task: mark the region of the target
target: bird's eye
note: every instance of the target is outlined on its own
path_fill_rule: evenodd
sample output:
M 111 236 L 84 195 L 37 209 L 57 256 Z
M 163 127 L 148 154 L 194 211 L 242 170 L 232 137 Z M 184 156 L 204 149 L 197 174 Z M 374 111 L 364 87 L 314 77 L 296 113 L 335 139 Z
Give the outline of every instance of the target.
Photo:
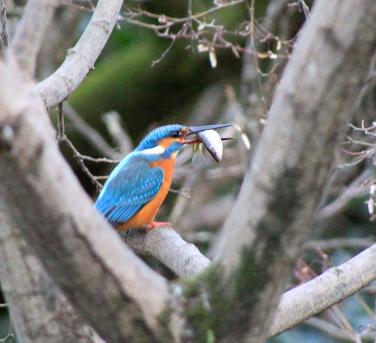
M 180 136 L 180 132 L 178 131 L 174 132 L 170 135 L 175 138 L 176 138 Z

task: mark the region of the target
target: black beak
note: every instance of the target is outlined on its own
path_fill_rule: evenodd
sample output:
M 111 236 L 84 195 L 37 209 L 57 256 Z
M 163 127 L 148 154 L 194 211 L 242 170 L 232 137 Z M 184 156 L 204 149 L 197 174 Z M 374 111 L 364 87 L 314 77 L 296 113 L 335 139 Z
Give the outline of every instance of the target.
M 233 125 L 231 124 L 215 124 L 211 125 L 204 125 L 200 126 L 188 127 L 188 135 L 194 134 L 199 132 L 209 130 L 213 130 L 228 127 Z

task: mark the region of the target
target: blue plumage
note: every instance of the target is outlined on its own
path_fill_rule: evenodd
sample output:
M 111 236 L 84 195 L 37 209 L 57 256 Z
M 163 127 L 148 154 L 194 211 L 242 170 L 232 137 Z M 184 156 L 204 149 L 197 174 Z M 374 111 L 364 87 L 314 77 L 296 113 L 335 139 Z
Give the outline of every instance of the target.
M 104 186 L 96 202 L 95 206 L 112 225 L 122 224 L 121 229 L 127 229 L 134 225 L 151 229 L 157 227 L 158 223 L 153 221 L 156 213 L 166 197 L 171 185 L 175 159 L 175 153 L 182 148 L 184 144 L 194 144 L 197 140 L 196 134 L 202 131 L 215 129 L 229 126 L 229 124 L 196 126 L 191 128 L 176 124 L 161 126 L 149 133 L 140 143 L 135 150 L 124 158 L 111 173 Z M 135 215 L 149 202 L 150 206 L 144 208 L 137 217 Z M 162 222 L 158 224 L 167 225 Z
M 95 206 L 106 218 L 110 223 L 114 225 L 125 222 L 134 216 L 140 209 L 157 195 L 161 188 L 164 177 L 163 170 L 159 167 L 150 167 L 148 163 L 165 158 L 169 158 L 171 153 L 175 152 L 181 148 L 181 144 L 175 142 L 162 153 L 150 153 L 150 150 L 156 147 L 161 139 L 171 136 L 184 127 L 177 124 L 173 124 L 160 127 L 152 131 L 143 139 L 135 150 L 124 158 L 111 173 L 102 190 L 95 204 Z
M 183 128 L 183 126 L 178 124 L 170 124 L 172 125 L 167 125 L 159 127 L 150 132 L 140 143 L 135 150 L 136 151 L 141 151 L 143 150 L 152 148 L 158 145 L 158 143 L 161 139 L 172 136 L 175 132 L 176 133 Z
M 163 171 L 160 167 L 155 167 L 151 168 L 148 163 L 140 156 L 130 154 L 115 169 L 106 183 L 94 206 L 106 217 L 108 221 L 114 225 L 128 221 L 133 216 L 147 203 L 154 198 L 159 191 L 162 185 L 164 176 Z

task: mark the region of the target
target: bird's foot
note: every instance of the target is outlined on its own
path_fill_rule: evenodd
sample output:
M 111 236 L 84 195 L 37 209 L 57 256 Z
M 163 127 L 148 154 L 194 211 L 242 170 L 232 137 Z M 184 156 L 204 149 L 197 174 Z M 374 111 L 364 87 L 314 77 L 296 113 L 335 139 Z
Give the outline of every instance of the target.
M 146 224 L 144 227 L 146 232 L 148 232 L 156 228 L 164 227 L 165 228 L 171 228 L 172 226 L 172 224 L 168 222 L 153 222 L 149 224 Z

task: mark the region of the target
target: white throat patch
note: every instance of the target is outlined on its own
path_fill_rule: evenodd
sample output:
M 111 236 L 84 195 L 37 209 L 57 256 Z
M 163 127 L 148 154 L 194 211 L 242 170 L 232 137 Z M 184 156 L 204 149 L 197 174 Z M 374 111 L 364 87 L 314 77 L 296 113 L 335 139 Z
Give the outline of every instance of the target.
M 142 153 L 142 154 L 147 155 L 159 155 L 164 153 L 165 151 L 165 149 L 161 146 L 158 145 L 158 146 L 148 149 L 143 150 Z

